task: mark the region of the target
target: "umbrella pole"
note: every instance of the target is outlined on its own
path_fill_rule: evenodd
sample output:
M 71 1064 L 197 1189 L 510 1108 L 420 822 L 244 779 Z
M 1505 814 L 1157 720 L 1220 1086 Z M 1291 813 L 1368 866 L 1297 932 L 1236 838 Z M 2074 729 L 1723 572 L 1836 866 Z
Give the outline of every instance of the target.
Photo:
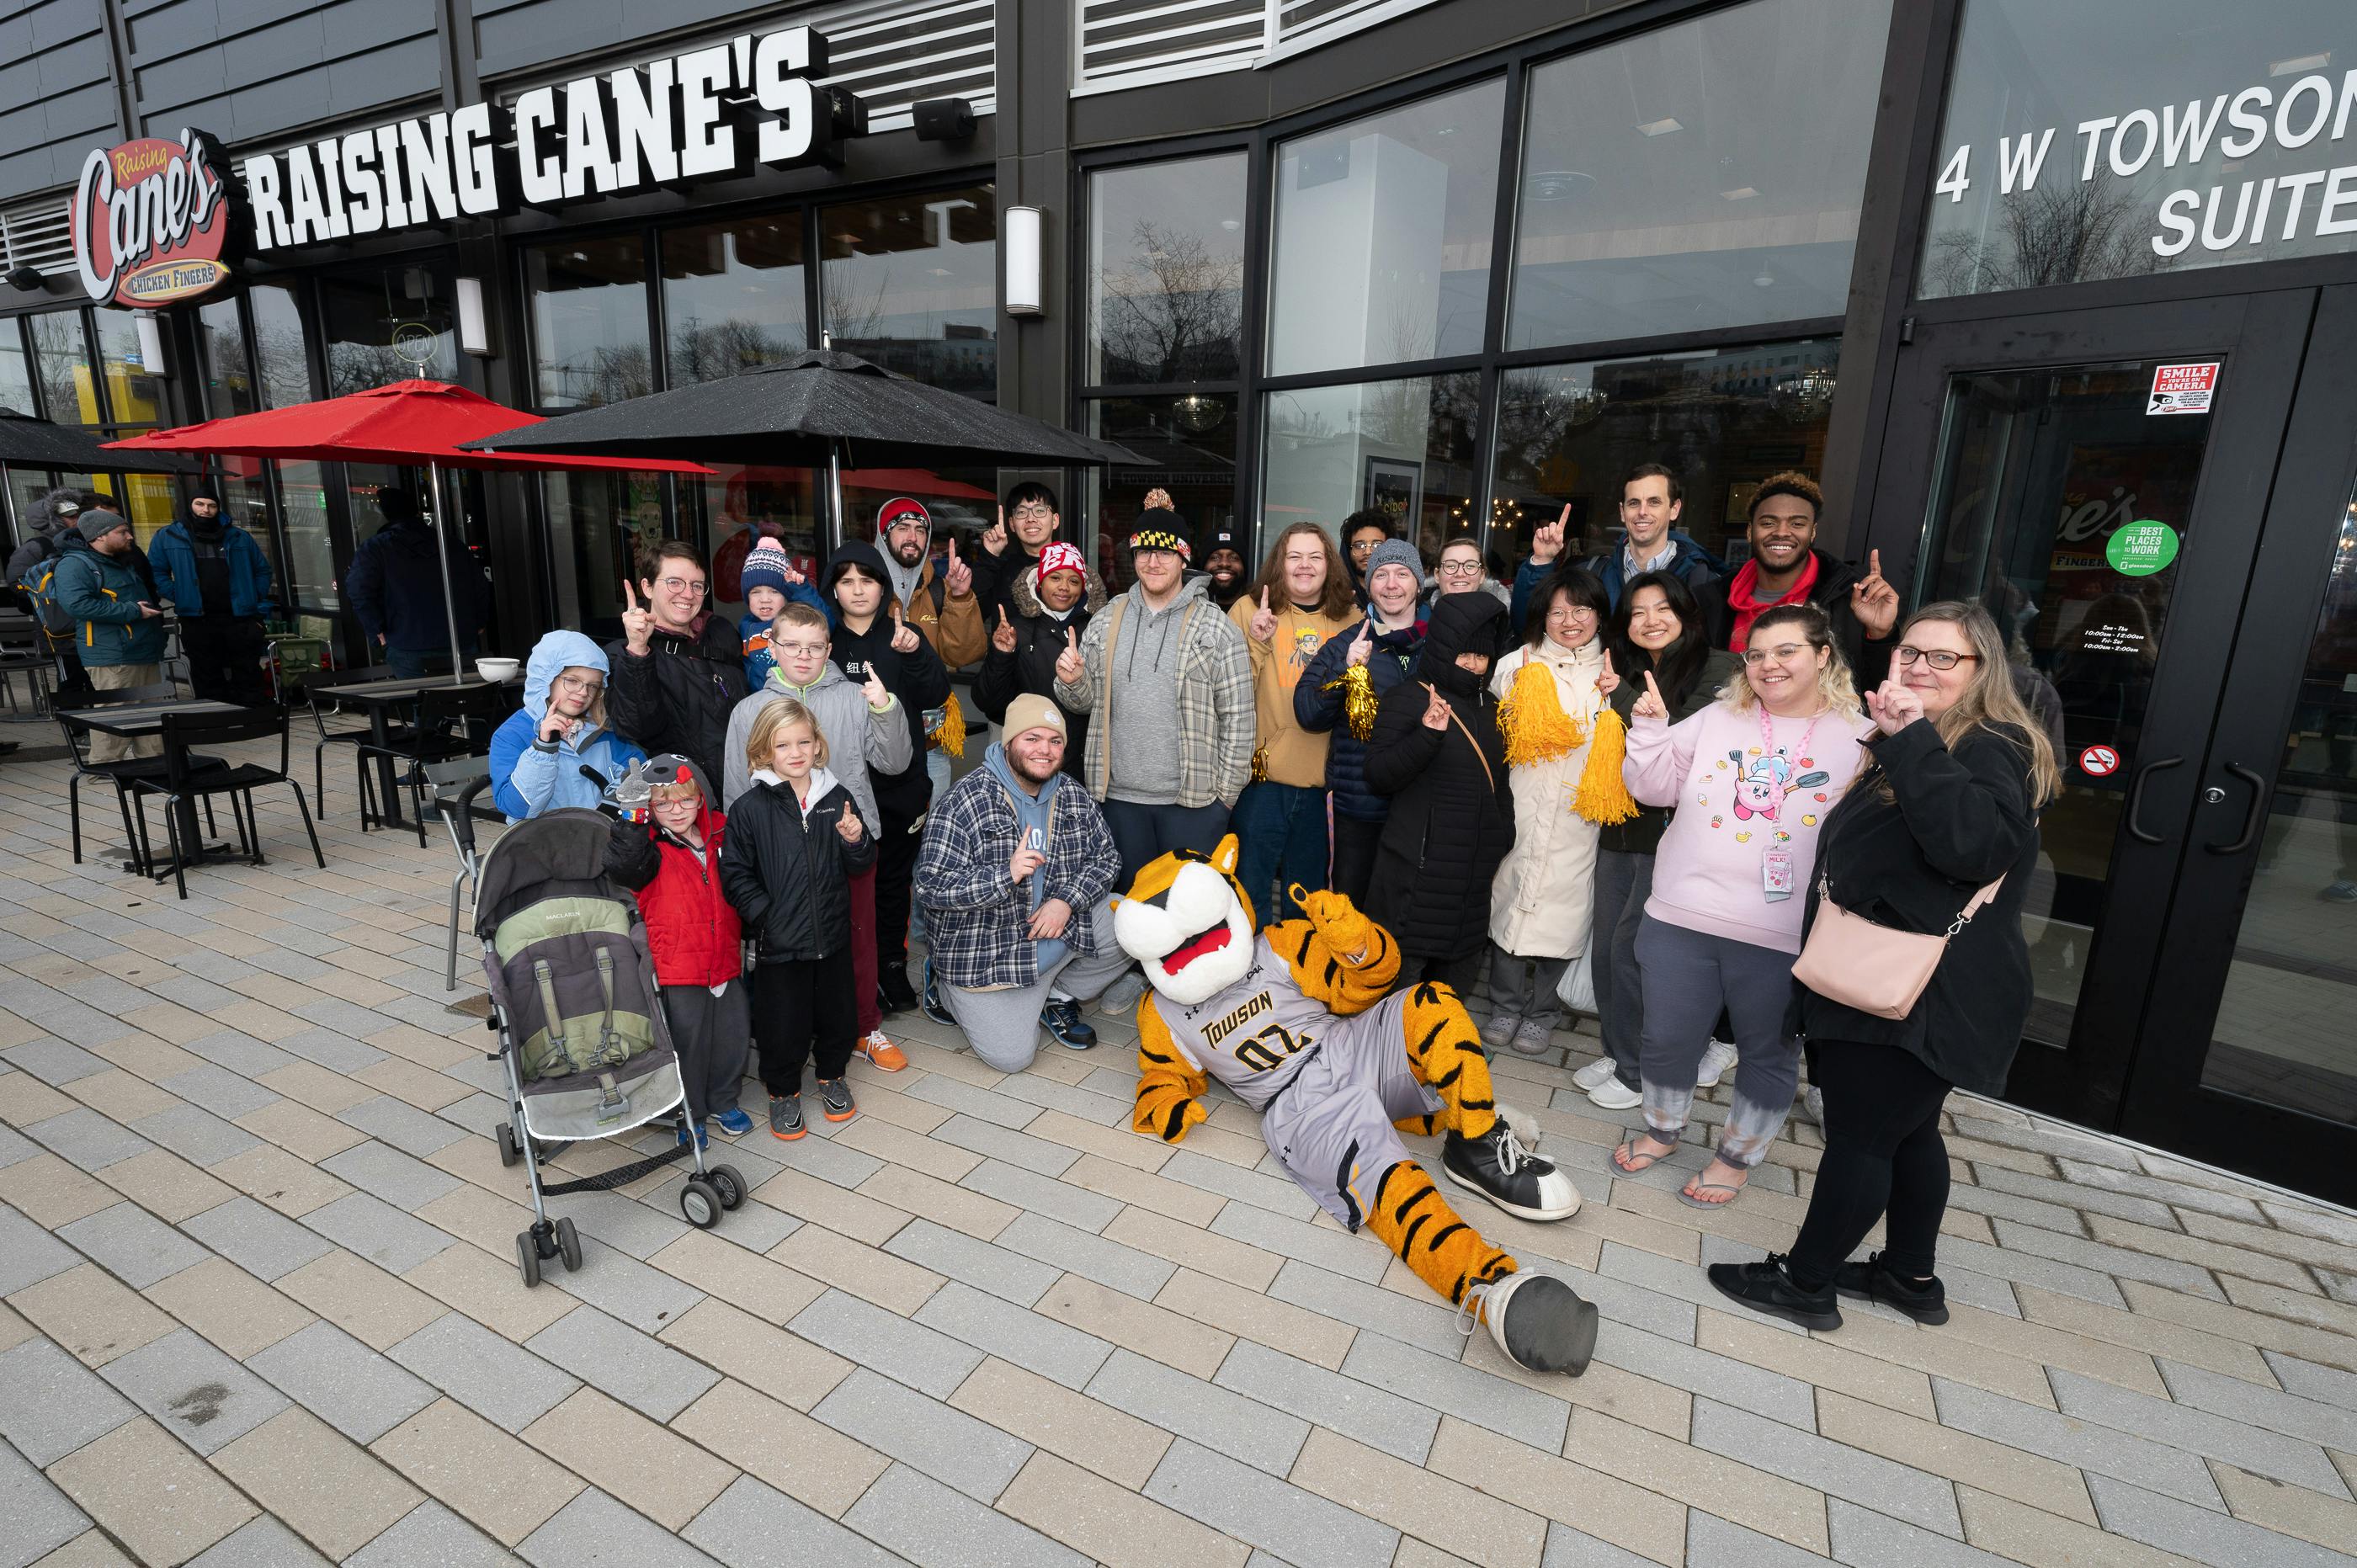
M 436 550 L 446 616 L 446 623 L 453 660 L 453 685 L 460 683 L 464 677 L 464 665 L 456 619 L 449 553 L 451 537 L 448 532 L 449 518 L 443 509 L 442 478 L 438 463 L 429 461 L 436 540 Z
M 24 542 L 20 536 L 7 463 L 0 460 L 0 516 L 5 516 L 9 538 L 9 546 L 11 553 Z
M 828 451 L 828 469 L 831 534 L 822 540 L 827 545 L 826 557 L 831 557 L 835 547 L 839 546 L 846 536 L 846 532 L 842 481 L 842 442 L 837 439 L 830 441 Z M 823 572 L 824 561 L 823 557 L 820 567 Z

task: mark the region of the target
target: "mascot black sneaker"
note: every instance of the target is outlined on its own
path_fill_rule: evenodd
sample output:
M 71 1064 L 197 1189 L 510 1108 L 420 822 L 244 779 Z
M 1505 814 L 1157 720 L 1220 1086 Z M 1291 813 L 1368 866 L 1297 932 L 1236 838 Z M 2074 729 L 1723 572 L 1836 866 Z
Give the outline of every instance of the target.
M 1569 1176 L 1523 1144 L 1502 1114 L 1490 1133 L 1476 1140 L 1450 1133 L 1445 1141 L 1442 1162 L 1445 1174 L 1453 1184 L 1479 1193 L 1500 1208 L 1521 1219 L 1543 1222 L 1565 1219 L 1576 1214 L 1581 1206 L 1580 1195 Z
M 1519 1272 L 1469 1286 L 1459 1305 L 1458 1329 L 1469 1336 L 1473 1327 L 1469 1314 L 1486 1325 L 1501 1350 L 1517 1365 L 1531 1372 L 1577 1376 L 1584 1371 L 1592 1356 L 1598 1321 L 1598 1310 L 1563 1281 L 1549 1275 Z

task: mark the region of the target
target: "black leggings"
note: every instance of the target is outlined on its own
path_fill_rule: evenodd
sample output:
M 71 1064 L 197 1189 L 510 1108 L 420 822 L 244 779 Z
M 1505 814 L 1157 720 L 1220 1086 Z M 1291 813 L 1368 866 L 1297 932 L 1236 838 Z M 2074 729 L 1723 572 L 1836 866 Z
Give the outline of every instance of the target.
M 1947 1204 L 1951 1174 L 1938 1118 L 1951 1085 L 1899 1046 L 1814 1039 L 1811 1079 L 1824 1093 L 1825 1142 L 1810 1204 L 1789 1261 L 1794 1283 L 1811 1290 L 1824 1286 L 1887 1211 L 1889 1221 L 1883 1256 L 1889 1272 L 1910 1280 L 1933 1274 L 1938 1230 Z

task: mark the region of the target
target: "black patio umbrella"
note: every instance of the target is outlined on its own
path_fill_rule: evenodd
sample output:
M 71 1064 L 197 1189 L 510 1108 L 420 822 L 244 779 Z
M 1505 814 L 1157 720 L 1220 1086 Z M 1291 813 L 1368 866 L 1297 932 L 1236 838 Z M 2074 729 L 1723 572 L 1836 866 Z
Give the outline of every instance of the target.
M 650 457 L 827 468 L 837 538 L 843 515 L 839 478 L 844 467 L 936 467 L 948 465 L 1062 466 L 1143 465 L 1146 461 L 1119 445 L 1074 435 L 1036 419 L 913 380 L 843 351 L 820 348 L 743 374 L 549 418 L 542 424 L 467 443 L 474 450 L 522 453 L 593 452 L 608 457 Z
M 4 510 L 10 540 L 18 541 L 19 531 L 7 471 L 12 466 L 85 474 L 106 470 L 188 475 L 201 472 L 199 464 L 179 456 L 161 454 L 134 455 L 105 450 L 101 444 L 105 437 L 73 427 L 63 426 L 0 406 L 0 510 Z

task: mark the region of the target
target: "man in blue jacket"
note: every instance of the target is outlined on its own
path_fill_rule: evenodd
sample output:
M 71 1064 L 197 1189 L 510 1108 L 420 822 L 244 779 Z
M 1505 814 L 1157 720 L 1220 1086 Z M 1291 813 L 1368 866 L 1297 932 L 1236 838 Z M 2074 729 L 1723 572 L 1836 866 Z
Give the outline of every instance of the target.
M 522 708 L 509 716 L 491 737 L 489 758 L 494 802 L 512 824 L 562 807 L 596 808 L 607 785 L 620 779 L 625 769 L 645 759 L 644 751 L 607 726 L 605 699 L 610 668 L 607 655 L 593 640 L 578 633 L 557 629 L 541 639 L 528 658 Z M 584 768 L 594 770 L 605 783 L 587 778 Z
M 1617 548 L 1608 548 L 1588 558 L 1583 564 L 1603 583 L 1611 607 L 1618 611 L 1624 584 L 1649 571 L 1668 571 L 1698 593 L 1724 574 L 1724 564 L 1688 534 L 1674 529 L 1683 506 L 1683 488 L 1675 473 L 1660 463 L 1644 463 L 1634 467 L 1623 481 L 1620 514 L 1625 535 Z M 1516 573 L 1511 605 L 1512 622 L 1518 632 L 1523 627 L 1530 597 L 1562 553 L 1569 511 L 1568 506 L 1554 523 L 1542 523 L 1534 532 L 1532 553 Z
M 457 642 L 462 657 L 473 654 L 488 596 L 482 571 L 459 540 L 420 519 L 414 500 L 405 490 L 391 488 L 379 491 L 375 501 L 386 525 L 359 546 L 343 582 L 371 649 L 380 650 L 397 677 L 418 677 L 447 671 L 451 640 L 437 551 L 447 550 L 452 609 L 457 617 Z
M 78 513 L 75 528 L 59 537 L 59 552 L 50 592 L 71 624 L 80 657 L 93 686 L 102 691 L 125 690 L 161 682 L 166 639 L 161 610 L 152 600 L 153 588 L 133 565 L 138 552 L 132 524 L 120 514 L 102 509 L 86 509 Z M 106 762 L 161 755 L 161 740 L 153 736 L 134 740 L 94 733 L 90 737 L 90 761 Z
M 185 513 L 157 533 L 148 553 L 161 591 L 179 613 L 182 642 L 196 697 L 251 705 L 267 704 L 273 698 L 264 670 L 269 655 L 263 622 L 272 604 L 273 571 L 267 557 L 253 537 L 224 516 L 219 496 L 208 486 L 192 497 Z

